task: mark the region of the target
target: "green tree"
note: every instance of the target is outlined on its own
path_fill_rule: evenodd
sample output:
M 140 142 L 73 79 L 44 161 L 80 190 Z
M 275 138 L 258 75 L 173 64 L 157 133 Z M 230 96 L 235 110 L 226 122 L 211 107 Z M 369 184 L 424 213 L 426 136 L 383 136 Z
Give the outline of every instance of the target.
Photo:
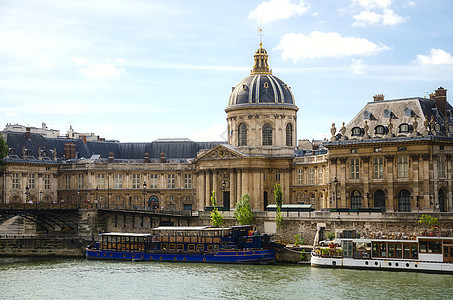
M 276 217 L 275 217 L 277 228 L 278 229 L 282 228 L 283 222 L 283 217 L 281 213 L 281 209 L 283 202 L 283 193 L 280 185 L 276 183 L 274 187 L 275 202 L 277 207 L 276 210 Z
M 2 162 L 4 157 L 8 154 L 9 148 L 7 144 L 3 138 L 3 136 L 4 135 L 0 134 L 0 163 Z
M 251 225 L 254 218 L 254 214 L 251 207 L 250 202 L 250 197 L 248 193 L 246 193 L 242 195 L 241 199 L 236 205 L 235 211 L 234 212 L 234 216 L 241 225 Z
M 418 223 L 422 225 L 428 229 L 432 227 L 435 227 L 438 223 L 438 218 L 435 218 L 430 215 L 422 214 L 422 215 L 418 221 Z
M 218 210 L 214 191 L 212 191 L 211 201 L 212 207 L 213 205 L 213 210 L 211 213 L 211 225 L 214 227 L 219 227 L 224 221 L 223 216 Z

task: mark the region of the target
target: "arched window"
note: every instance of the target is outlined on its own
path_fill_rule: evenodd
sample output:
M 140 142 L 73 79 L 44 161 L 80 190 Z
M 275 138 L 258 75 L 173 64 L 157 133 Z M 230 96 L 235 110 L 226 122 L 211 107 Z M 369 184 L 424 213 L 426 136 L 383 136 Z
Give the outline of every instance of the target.
M 381 125 L 379 125 L 375 127 L 375 134 L 383 135 L 385 132 L 385 127 Z
M 241 123 L 238 127 L 238 146 L 247 146 L 247 127 L 245 123 Z
M 384 191 L 383 191 L 379 189 L 374 194 L 374 208 L 378 208 L 385 209 L 385 195 Z
M 351 195 L 351 209 L 357 209 L 361 208 L 362 202 L 362 198 L 360 192 L 358 190 L 354 190 Z
M 268 123 L 265 123 L 262 128 L 262 144 L 265 146 L 272 145 L 272 125 Z
M 292 131 L 293 133 L 292 124 L 290 123 L 288 123 L 286 127 L 286 146 L 293 146 L 292 139 Z

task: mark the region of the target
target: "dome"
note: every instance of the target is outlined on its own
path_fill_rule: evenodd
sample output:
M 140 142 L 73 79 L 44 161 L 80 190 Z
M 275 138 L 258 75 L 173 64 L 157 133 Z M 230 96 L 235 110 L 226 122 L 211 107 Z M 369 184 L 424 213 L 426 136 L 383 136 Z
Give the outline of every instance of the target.
M 289 86 L 288 86 L 281 80 L 272 74 L 272 72 L 269 68 L 267 51 L 260 45 L 259 49 L 255 51 L 254 60 L 254 65 L 250 75 L 244 79 L 235 87 L 234 87 L 229 99 L 228 108 L 256 105 L 267 105 L 290 106 L 295 106 L 294 97 Z

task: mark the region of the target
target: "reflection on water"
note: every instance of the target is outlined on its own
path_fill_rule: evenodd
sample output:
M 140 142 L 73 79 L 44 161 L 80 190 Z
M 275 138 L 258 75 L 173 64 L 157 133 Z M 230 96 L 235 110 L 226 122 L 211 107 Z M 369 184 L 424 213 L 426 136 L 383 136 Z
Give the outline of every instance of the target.
M 177 263 L 137 262 L 91 261 L 80 259 L 42 259 L 20 258 L 0 258 L 0 298 L 19 299 L 134 299 L 142 298 L 166 299 L 211 299 L 215 298 L 254 299 L 315 299 L 374 298 L 445 298 L 453 296 L 453 275 L 448 275 L 396 272 L 312 268 L 308 266 L 288 265 L 274 265 L 270 266 L 248 265 L 193 264 Z

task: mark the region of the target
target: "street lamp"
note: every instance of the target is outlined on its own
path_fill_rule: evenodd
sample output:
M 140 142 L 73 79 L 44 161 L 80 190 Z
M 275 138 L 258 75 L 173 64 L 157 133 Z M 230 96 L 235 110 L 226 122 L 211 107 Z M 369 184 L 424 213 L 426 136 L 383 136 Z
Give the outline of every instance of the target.
M 80 192 L 81 191 L 77 190 L 77 209 L 80 209 Z
M 337 189 L 338 181 L 336 177 L 335 177 L 333 182 L 334 186 L 334 193 L 333 197 L 334 203 L 334 207 L 336 210 L 337 206 Z
M 144 200 L 143 205 L 144 203 L 143 207 L 145 211 L 146 205 L 146 192 L 147 194 L 146 189 L 147 185 L 145 181 L 144 180 L 143 187 L 143 192 L 144 198 L 143 202 Z
M 42 191 L 40 191 L 39 194 L 39 203 L 42 203 Z
M 26 195 L 24 204 L 24 208 L 25 208 L 25 204 L 28 202 L 29 196 L 30 194 L 28 184 L 25 189 L 26 189 L 25 195 Z
M 226 181 L 224 180 L 222 180 L 222 188 L 221 186 L 222 192 L 222 204 L 223 202 L 222 206 L 225 207 L 225 195 Z

